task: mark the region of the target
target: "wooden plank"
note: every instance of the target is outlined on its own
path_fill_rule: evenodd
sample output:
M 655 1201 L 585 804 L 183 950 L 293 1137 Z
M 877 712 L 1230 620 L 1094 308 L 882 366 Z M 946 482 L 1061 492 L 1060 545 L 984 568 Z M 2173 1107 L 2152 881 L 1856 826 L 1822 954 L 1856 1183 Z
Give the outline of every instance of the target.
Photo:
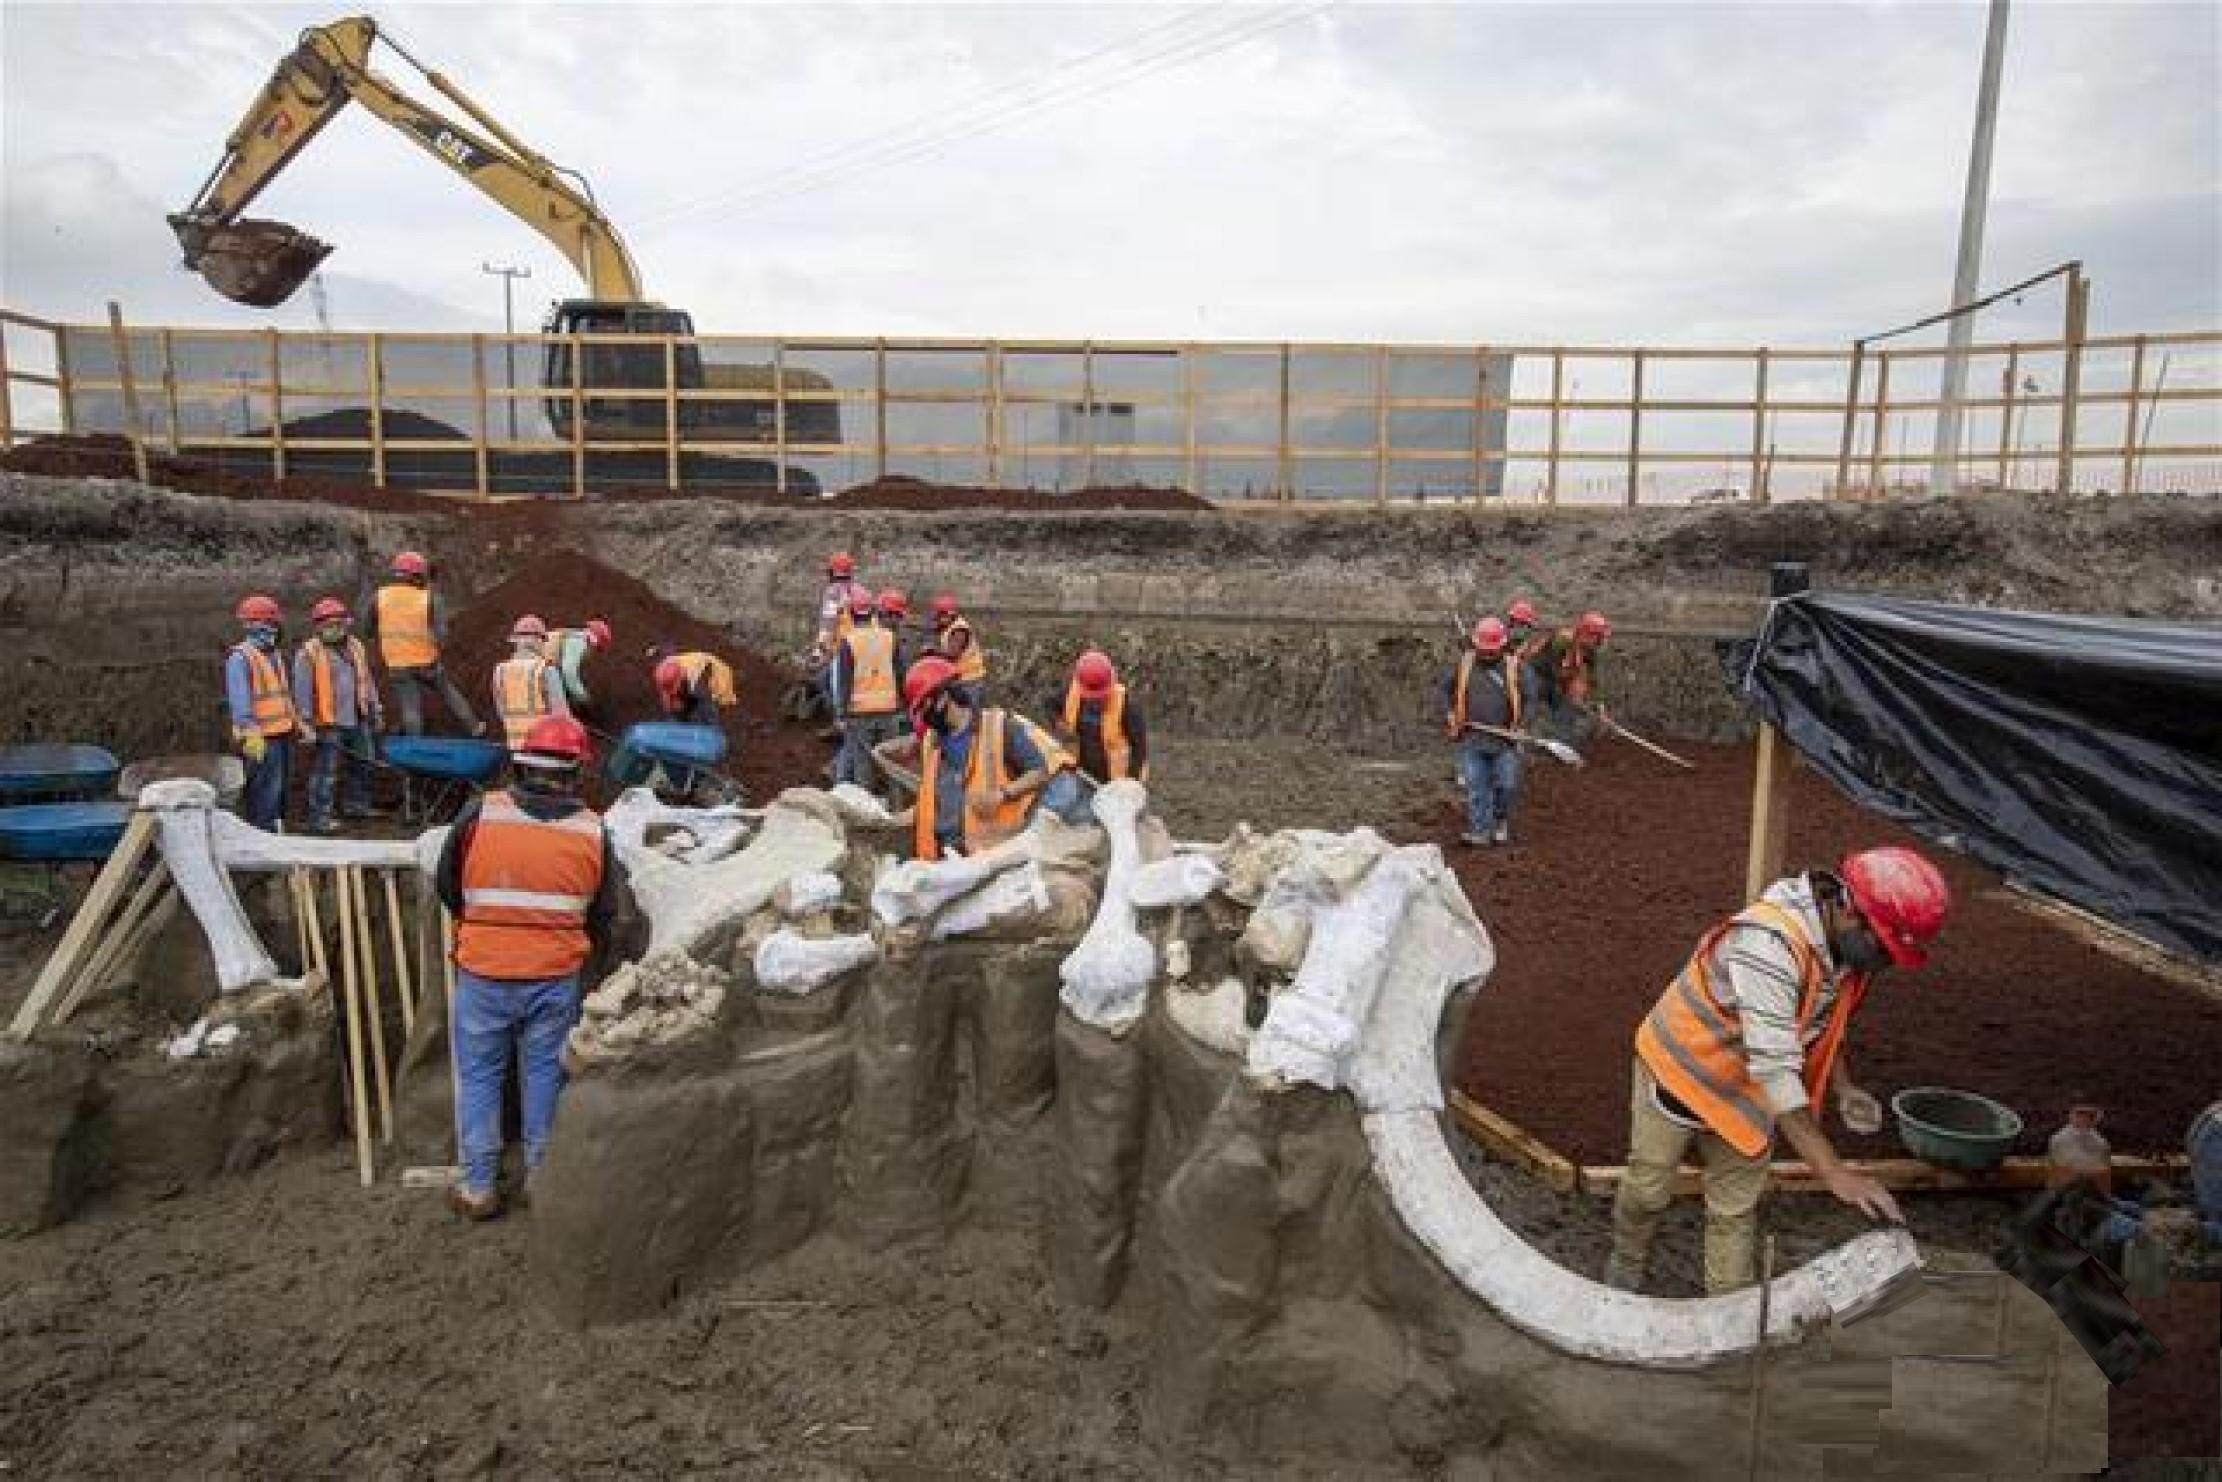
M 1795 753 L 1772 725 L 1760 726 L 1748 848 L 1744 900 L 1757 901 L 1767 885 L 1780 877 L 1784 866 L 1789 816 L 1789 786 Z
M 117 899 L 132 880 L 156 833 L 153 813 L 134 810 L 119 841 L 10 1024 L 8 1032 L 14 1040 L 27 1040 L 36 1030 L 47 1007 L 75 976 L 87 954 L 101 942 L 102 928 Z
M 1559 502 L 1562 441 L 1564 374 L 1565 353 L 1554 349 L 1551 353 L 1551 381 L 1549 405 L 1549 430 L 1545 503 L 1554 507 Z
M 681 434 L 679 405 L 677 397 L 677 340 L 667 334 L 663 340 L 663 380 L 667 485 L 668 491 L 677 492 L 681 486 Z
M 1083 343 L 1081 350 L 1082 360 L 1081 440 L 1083 464 L 1082 487 L 1092 487 L 1095 482 L 1096 441 L 1095 410 L 1096 395 L 1094 361 L 1095 347 L 1092 341 Z
M 58 1025 L 66 1022 L 82 1004 L 102 988 L 113 973 L 126 948 L 142 940 L 137 933 L 161 895 L 171 884 L 165 859 L 157 852 L 129 901 L 106 932 L 103 941 L 86 962 L 56 1006 L 50 1020 Z
M 389 923 L 397 986 L 401 1007 L 405 1037 L 414 1034 L 415 1010 L 411 968 L 405 940 L 402 914 L 394 871 L 379 871 Z
M 1998 1168 L 1978 1172 L 1949 1169 L 1914 1158 L 1847 1159 L 1845 1165 L 1896 1192 L 1977 1193 L 2024 1191 L 2046 1187 L 2051 1170 L 2049 1161 L 2041 1156 L 2008 1157 Z M 1789 1193 L 1826 1192 L 1826 1185 L 1803 1160 L 1784 1160 L 1770 1164 L 1770 1191 Z M 2159 1158 L 2115 1157 L 2112 1161 L 2117 1179 L 2180 1176 L 2189 1169 L 2188 1158 L 2179 1155 Z M 1585 1166 L 1579 1170 L 1579 1186 L 1585 1193 L 1610 1194 L 1626 1176 L 1625 1165 Z M 1674 1190 L 1677 1197 L 1693 1197 L 1702 1191 L 1702 1169 L 1686 1163 L 1675 1171 Z
M 1837 499 L 1849 498 L 1849 492 L 1854 435 L 1859 407 L 1859 395 L 1866 349 L 1865 341 L 1855 341 L 1849 365 L 1847 388 L 1842 410 L 1842 423 L 1838 456 L 1835 488 L 1830 497 Z
M 2003 889 L 1985 893 L 2055 924 L 2086 943 L 2148 973 L 2222 1001 L 2222 970 L 2178 955 L 2163 946 L 2083 908 L 2050 896 L 2021 883 L 2009 881 Z
M 1455 1087 L 1447 1092 L 1451 1112 L 1467 1135 L 1487 1149 L 1540 1175 L 1551 1187 L 1567 1194 L 1579 1188 L 1580 1171 L 1574 1164 L 1513 1123 Z
M 266 330 L 269 410 L 269 439 L 274 480 L 282 481 L 286 475 L 286 447 L 285 443 L 280 339 L 277 330 Z
M 1625 504 L 1632 509 L 1640 503 L 1641 434 L 1645 352 L 1639 349 L 1633 352 L 1632 369 L 1632 386 L 1626 479 L 1627 485 Z
M 391 1080 L 386 1049 L 375 937 L 363 867 L 353 865 L 343 868 L 355 926 L 366 1021 L 382 1131 L 381 1140 L 391 1145 L 395 1138 Z
M 2009 460 L 2013 453 L 2012 442 L 2016 398 L 2018 391 L 2020 346 L 2014 345 L 2009 347 L 2002 388 L 2002 413 L 1997 458 L 1997 482 L 2001 491 L 2009 489 L 2011 476 Z
M 12 383 L 15 378 L 9 367 L 6 339 L 5 326 L 0 324 L 0 449 L 13 448 L 14 442 L 12 399 Z
M 353 1128 L 361 1187 L 370 1188 L 375 1180 L 369 1089 L 366 1081 L 362 1019 L 354 937 L 354 918 L 346 879 L 348 870 L 344 867 L 331 871 L 334 887 L 334 903 L 339 933 L 340 974 L 348 1049 L 346 1070 L 350 1121 Z
M 887 343 L 885 339 L 873 341 L 875 378 L 873 402 L 875 423 L 874 449 L 876 477 L 884 479 L 888 472 L 887 399 Z
M 1276 496 L 1282 502 L 1289 502 L 1294 496 L 1291 474 L 1291 345 L 1284 343 L 1279 346 L 1276 460 Z
M 1193 345 L 1185 348 L 1181 355 L 1182 384 L 1181 401 L 1183 424 L 1182 454 L 1184 469 L 1184 487 L 1188 493 L 1202 496 L 1197 403 L 1199 357 Z
M 2127 398 L 2126 425 L 2118 492 L 2125 494 L 2134 493 L 2139 398 L 2142 392 L 2146 345 L 2141 335 L 2134 345 Z
M 1769 354 L 1764 346 L 1755 351 L 1755 394 L 1752 406 L 1753 421 L 1749 461 L 1750 499 L 1753 504 L 1762 505 L 1770 502 L 1765 475 L 1764 450 L 1767 421 L 1767 396 L 1769 380 Z
M 1880 498 L 1886 491 L 1884 468 L 1888 423 L 1890 419 L 1889 390 L 1893 352 L 1885 350 L 1877 354 L 1877 380 L 1872 420 L 1873 431 L 1871 440 L 1868 491 L 1871 497 Z
M 586 493 L 586 426 L 583 369 L 584 347 L 574 333 L 570 343 L 569 364 L 569 393 L 573 496 L 583 500 Z
M 1386 347 L 1377 350 L 1375 369 L 1375 487 L 1374 502 L 1377 508 L 1386 506 L 1388 496 L 1390 431 L 1388 393 L 1388 359 Z
M 55 386 L 58 396 L 58 413 L 63 435 L 75 435 L 77 431 L 70 351 L 69 334 L 59 327 L 55 331 L 54 346 Z
M 368 336 L 366 350 L 366 387 L 369 435 L 371 447 L 371 468 L 374 487 L 386 488 L 387 474 L 384 417 L 384 370 L 383 337 L 374 331 Z
M 107 304 L 110 339 L 118 370 L 125 426 L 124 431 L 132 453 L 135 476 L 141 484 L 150 482 L 149 464 L 141 431 L 141 418 L 136 386 L 136 371 L 119 301 L 111 299 Z
M 789 487 L 787 390 L 786 382 L 784 341 L 774 341 L 772 348 L 775 472 L 775 490 L 785 496 Z
M 986 486 L 993 489 L 1002 487 L 1002 452 L 1004 437 L 1003 363 L 1000 347 L 991 341 L 987 350 L 987 372 L 989 392 L 986 410 L 987 455 L 986 460 Z
M 165 407 L 165 426 L 168 452 L 174 456 L 181 451 L 181 428 L 175 369 L 174 340 L 172 329 L 165 327 L 158 331 L 162 385 Z
M 484 347 L 485 335 L 475 333 L 471 339 L 472 397 L 474 412 L 474 436 L 471 443 L 474 466 L 474 490 L 482 500 L 490 494 L 489 418 Z
M 2077 263 L 2071 270 L 2067 298 L 2063 392 L 2061 400 L 2055 484 L 2055 493 L 2065 496 L 2071 492 L 2078 432 L 2079 401 L 2084 339 L 2086 328 L 2090 282 Z

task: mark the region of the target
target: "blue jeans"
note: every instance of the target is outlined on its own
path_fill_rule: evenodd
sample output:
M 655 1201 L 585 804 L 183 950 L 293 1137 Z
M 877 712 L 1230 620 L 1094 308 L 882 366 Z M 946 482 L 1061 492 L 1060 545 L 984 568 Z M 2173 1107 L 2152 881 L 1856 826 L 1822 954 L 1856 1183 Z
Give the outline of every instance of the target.
M 502 1127 L 503 1095 L 512 1050 L 521 1068 L 522 1131 L 527 1169 L 537 1168 L 543 1160 L 565 1076 L 560 1059 L 564 1044 L 581 1011 L 578 974 L 543 980 L 496 980 L 458 968 L 454 1011 L 459 1104 L 457 1109 L 464 1192 L 480 1197 L 494 1190 L 503 1148 Z
M 1076 770 L 1067 770 L 1054 776 L 1042 791 L 1039 807 L 1057 816 L 1062 822 L 1079 825 L 1090 824 L 1095 821 L 1092 805 L 1095 786 Z
M 871 754 L 874 747 L 900 734 L 907 722 L 900 714 L 848 717 L 842 721 L 843 740 L 835 760 L 835 783 L 846 782 L 869 788 L 878 780 L 879 769 Z
M 344 764 L 343 807 L 349 816 L 359 816 L 370 811 L 370 779 L 368 759 L 374 753 L 370 732 L 362 727 L 326 727 L 318 732 L 308 789 L 308 810 L 311 822 L 327 821 L 333 816 L 335 779 Z
M 1521 778 L 1522 763 L 1518 747 L 1475 737 L 1460 744 L 1458 769 L 1467 797 L 1468 832 L 1486 836 L 1501 824 L 1509 825 Z
M 267 738 L 265 755 L 260 763 L 246 764 L 246 776 L 240 802 L 242 818 L 254 828 L 275 832 L 285 816 L 291 752 L 295 744 L 295 737 L 288 735 Z

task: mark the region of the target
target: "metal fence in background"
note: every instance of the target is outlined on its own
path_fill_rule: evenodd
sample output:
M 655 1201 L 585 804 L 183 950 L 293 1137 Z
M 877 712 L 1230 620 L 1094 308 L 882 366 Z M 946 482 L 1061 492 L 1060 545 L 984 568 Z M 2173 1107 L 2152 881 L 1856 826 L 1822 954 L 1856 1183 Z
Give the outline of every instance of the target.
M 888 476 L 1057 491 L 1116 484 L 1179 487 L 1220 502 L 1502 502 L 1553 506 L 1880 497 L 1926 492 L 1942 345 L 1867 349 L 1016 341 L 794 337 L 291 332 L 110 324 L 65 324 L 0 309 L 0 446 L 47 434 L 124 436 L 140 449 L 283 477 L 308 474 L 484 495 L 758 487 L 802 496 Z M 1956 482 L 1961 491 L 2211 491 L 2222 486 L 2222 329 L 2081 338 L 2071 321 L 2060 340 L 1976 345 Z

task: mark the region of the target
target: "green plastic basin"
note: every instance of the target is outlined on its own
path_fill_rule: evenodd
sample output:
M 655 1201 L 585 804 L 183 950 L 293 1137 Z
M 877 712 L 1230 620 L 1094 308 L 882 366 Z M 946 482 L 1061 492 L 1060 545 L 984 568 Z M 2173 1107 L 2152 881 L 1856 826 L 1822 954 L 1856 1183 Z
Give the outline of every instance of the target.
M 1890 1099 L 1900 1141 L 1911 1154 L 1932 1164 L 1970 1170 L 1992 1169 L 2003 1161 L 2023 1130 L 2023 1118 L 2004 1105 L 1975 1093 L 1946 1087 L 1919 1087 L 1902 1090 Z

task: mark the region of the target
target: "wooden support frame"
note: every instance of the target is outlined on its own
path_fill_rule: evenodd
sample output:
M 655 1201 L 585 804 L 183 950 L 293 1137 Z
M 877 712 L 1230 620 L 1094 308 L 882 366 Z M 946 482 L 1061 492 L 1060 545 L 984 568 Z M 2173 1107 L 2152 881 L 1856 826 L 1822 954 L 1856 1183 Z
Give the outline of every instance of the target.
M 156 824 L 153 813 L 134 810 L 118 842 L 9 1025 L 7 1034 L 21 1042 L 35 1033 L 50 1004 L 69 987 L 89 957 L 104 941 L 111 911 L 127 886 L 136 878 L 140 864 L 154 843 Z
M 267 347 L 269 434 L 271 460 L 274 479 L 282 483 L 287 475 L 287 460 L 284 424 L 281 341 L 278 331 L 273 328 L 264 331 Z
M 1790 777 L 1796 754 L 1772 725 L 1760 725 L 1744 893 L 1745 901 L 1757 901 L 1766 887 L 1781 876 L 1785 862 L 1790 806 Z
M 1859 340 L 1854 342 L 1848 373 L 1847 387 L 1843 405 L 1841 433 L 1834 488 L 1829 497 L 1840 500 L 1850 497 L 1851 466 L 1864 362 L 1866 355 L 1866 341 Z
M 374 331 L 368 337 L 365 359 L 366 390 L 368 398 L 368 423 L 371 443 L 373 487 L 384 488 L 387 482 L 384 405 L 384 370 L 383 337 Z
M 364 1023 L 361 1008 L 361 984 L 358 978 L 355 919 L 345 866 L 330 871 L 334 889 L 334 903 L 339 933 L 340 973 L 348 1050 L 347 1063 L 350 1120 L 356 1145 L 360 1186 L 370 1188 L 375 1182 L 371 1097 L 365 1071 Z
M 2139 335 L 2133 346 L 2126 415 L 2119 493 L 2132 494 L 2136 492 L 2140 400 L 2142 395 L 2146 347 L 2145 336 Z
M 1872 431 L 1867 488 L 1868 498 L 1881 499 L 1887 491 L 1885 468 L 1887 429 L 1891 414 L 1889 407 L 1889 388 L 1892 360 L 1892 351 L 1878 351 L 1875 398 L 1872 415 Z
M 1755 371 L 1752 432 L 1749 460 L 1749 498 L 1754 505 L 1765 505 L 1770 502 L 1765 457 L 1766 435 L 1768 423 L 1768 398 L 1770 362 L 1768 349 L 1762 345 L 1755 353 Z
M 166 450 L 174 457 L 182 451 L 180 416 L 175 369 L 173 330 L 165 326 L 158 331 L 158 342 L 161 364 L 162 386 L 165 408 Z
M 1847 1168 L 1872 1178 L 1894 1192 L 1967 1193 L 2014 1192 L 2045 1188 L 2052 1170 L 2048 1158 L 2019 1156 L 2006 1158 L 1997 1168 L 1983 1171 L 1954 1170 L 1910 1157 L 1843 1160 Z M 1769 1192 L 1794 1193 L 1827 1193 L 1827 1183 L 1803 1161 L 1777 1161 L 1770 1165 Z M 2180 1155 L 2160 1158 L 2114 1157 L 2113 1172 L 2120 1179 L 2181 1175 L 2188 1170 L 2188 1159 Z M 1578 1169 L 1579 1188 L 1586 1193 L 1610 1195 L 1627 1176 L 1623 1165 L 1591 1165 Z M 1673 1189 L 1677 1198 L 1695 1197 L 1702 1191 L 1702 1169 L 1685 1164 L 1676 1170 Z
M 1560 501 L 1560 473 L 1562 457 L 1564 368 L 1565 352 L 1555 348 L 1551 352 L 1551 381 L 1549 407 L 1549 425 L 1545 503 L 1555 507 Z
M 2078 262 L 2070 269 L 2064 332 L 2063 388 L 2061 392 L 2054 493 L 2064 496 L 2072 492 L 2077 443 L 2083 349 L 2087 325 L 2089 282 Z
M 2018 394 L 2020 345 L 2009 345 L 2002 387 L 2002 412 L 1997 459 L 1997 482 L 2001 492 L 2010 491 L 2013 471 L 2009 464 L 2014 452 L 2013 437 L 2016 401 Z
M 120 386 L 126 437 L 131 450 L 136 478 L 142 485 L 150 482 L 150 470 L 142 432 L 142 423 L 136 383 L 136 369 L 119 301 L 109 300 L 107 306 L 110 335 Z
M 1632 509 L 1641 502 L 1640 483 L 1645 352 L 1638 348 L 1633 352 L 1629 437 L 1626 474 L 1627 486 L 1625 505 Z

